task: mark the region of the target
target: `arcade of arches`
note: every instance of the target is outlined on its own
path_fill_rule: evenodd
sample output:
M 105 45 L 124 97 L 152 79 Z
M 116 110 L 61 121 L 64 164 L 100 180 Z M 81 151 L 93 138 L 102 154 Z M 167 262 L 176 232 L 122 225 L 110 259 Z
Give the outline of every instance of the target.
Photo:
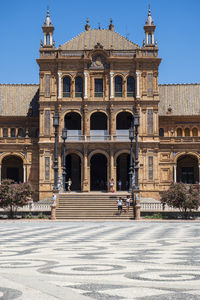
M 1 168 L 1 179 L 11 179 L 15 181 L 16 182 L 22 182 L 24 181 L 23 166 L 23 162 L 21 158 L 17 156 L 11 155 L 10 155 L 3 158 Z

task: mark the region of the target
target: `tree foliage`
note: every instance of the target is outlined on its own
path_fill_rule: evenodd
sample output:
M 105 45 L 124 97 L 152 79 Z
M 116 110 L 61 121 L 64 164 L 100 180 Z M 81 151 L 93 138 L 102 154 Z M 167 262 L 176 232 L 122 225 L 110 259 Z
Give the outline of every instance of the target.
M 198 184 L 192 185 L 193 184 L 190 185 L 182 183 L 172 183 L 169 189 L 162 194 L 161 201 L 162 203 L 174 208 L 177 208 L 184 213 L 185 217 L 187 217 L 188 213 L 192 211 L 193 210 L 198 210 L 198 209 L 200 205 L 200 188 Z
M 18 207 L 21 207 L 27 204 L 30 200 L 30 198 L 33 192 L 30 184 L 28 183 L 16 183 L 12 180 L 8 179 L 4 179 L 1 184 L 0 187 L 0 207 L 9 210 L 9 217 L 14 217 L 17 211 Z

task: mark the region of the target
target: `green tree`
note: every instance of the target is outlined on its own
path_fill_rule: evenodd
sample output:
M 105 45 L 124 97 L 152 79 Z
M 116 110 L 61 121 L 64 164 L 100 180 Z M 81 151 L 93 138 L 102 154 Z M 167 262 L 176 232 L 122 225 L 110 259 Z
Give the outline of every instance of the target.
M 190 212 L 194 210 L 198 210 L 198 209 L 200 205 L 200 188 L 198 184 L 193 185 L 189 185 L 182 183 L 172 183 L 169 189 L 162 194 L 161 201 L 164 205 L 166 204 L 171 207 L 176 208 L 178 208 L 183 214 L 185 218 L 187 218 Z
M 9 210 L 9 218 L 13 218 L 16 214 L 18 207 L 21 207 L 27 204 L 30 200 L 30 198 L 33 193 L 31 186 L 29 183 L 16 183 L 12 180 L 8 179 L 4 179 L 1 184 L 0 187 L 0 207 Z

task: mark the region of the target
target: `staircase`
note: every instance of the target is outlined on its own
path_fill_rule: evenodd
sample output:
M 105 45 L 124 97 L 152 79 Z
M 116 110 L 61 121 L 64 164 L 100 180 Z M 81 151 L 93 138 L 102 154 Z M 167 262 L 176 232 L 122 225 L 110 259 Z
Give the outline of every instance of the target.
M 119 217 L 118 212 L 117 201 L 120 196 L 123 199 L 125 199 L 127 195 L 127 192 L 111 193 L 96 192 L 90 193 L 79 193 L 71 192 L 69 193 L 65 193 L 59 194 L 58 202 L 56 210 L 56 219 L 85 219 L 83 220 L 96 219 L 112 220 L 121 219 L 131 219 L 133 216 L 133 210 L 132 205 L 129 209 L 129 213 L 124 212 L 126 207 L 124 202 L 123 207 L 123 211 Z

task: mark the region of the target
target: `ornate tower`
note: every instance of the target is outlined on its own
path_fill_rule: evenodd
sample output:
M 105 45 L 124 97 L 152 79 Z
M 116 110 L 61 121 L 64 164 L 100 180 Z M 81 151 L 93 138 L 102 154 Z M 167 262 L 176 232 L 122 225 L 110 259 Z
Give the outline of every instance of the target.
M 47 8 L 47 14 L 46 18 L 44 22 L 44 25 L 42 26 L 43 34 L 43 39 L 42 46 L 45 47 L 53 47 L 54 45 L 53 39 L 53 35 L 54 27 L 53 27 L 51 19 L 49 13 L 49 8 Z
M 155 41 L 154 34 L 156 26 L 155 27 L 154 22 L 151 15 L 151 10 L 149 5 L 149 10 L 148 15 L 144 28 L 146 38 L 145 41 L 145 45 L 148 46 L 155 46 Z

